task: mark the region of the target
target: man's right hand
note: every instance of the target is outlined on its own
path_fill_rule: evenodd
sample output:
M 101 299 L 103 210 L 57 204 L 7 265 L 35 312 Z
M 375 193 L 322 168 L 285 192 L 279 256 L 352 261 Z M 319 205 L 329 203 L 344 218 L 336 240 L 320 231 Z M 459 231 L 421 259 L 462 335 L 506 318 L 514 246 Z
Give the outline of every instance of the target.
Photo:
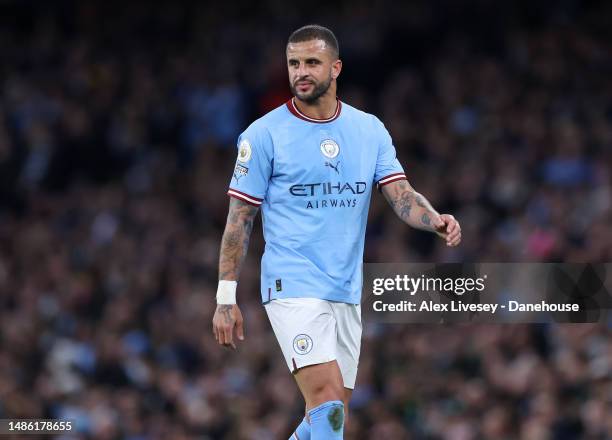
M 236 335 L 239 341 L 244 340 L 244 336 L 243 319 L 242 314 L 237 304 L 218 304 L 213 319 L 213 331 L 215 338 L 219 344 L 228 347 L 236 348 L 233 338 L 234 327 L 236 329 Z

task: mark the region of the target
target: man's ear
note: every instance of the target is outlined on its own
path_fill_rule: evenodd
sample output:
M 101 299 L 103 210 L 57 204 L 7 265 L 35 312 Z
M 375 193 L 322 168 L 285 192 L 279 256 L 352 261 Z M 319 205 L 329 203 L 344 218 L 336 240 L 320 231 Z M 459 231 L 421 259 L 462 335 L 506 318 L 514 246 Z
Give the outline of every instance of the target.
M 340 60 L 336 60 L 332 65 L 332 78 L 335 79 L 339 76 L 342 68 L 342 61 Z

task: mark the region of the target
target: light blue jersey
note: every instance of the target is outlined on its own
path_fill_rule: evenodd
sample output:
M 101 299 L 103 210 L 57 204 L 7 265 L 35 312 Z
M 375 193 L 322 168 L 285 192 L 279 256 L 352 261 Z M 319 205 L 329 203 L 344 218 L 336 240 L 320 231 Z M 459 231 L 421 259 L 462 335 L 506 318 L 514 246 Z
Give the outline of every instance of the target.
M 361 111 L 339 101 L 334 117 L 324 120 L 312 119 L 301 113 L 291 100 L 252 123 L 238 139 L 238 157 L 228 192 L 231 196 L 256 206 L 261 206 L 266 246 L 261 265 L 261 294 L 264 303 L 277 298 L 311 297 L 354 304 L 360 304 L 362 284 L 362 265 L 366 224 L 372 188 L 406 178 L 399 162 L 389 134 L 382 123 L 374 116 Z

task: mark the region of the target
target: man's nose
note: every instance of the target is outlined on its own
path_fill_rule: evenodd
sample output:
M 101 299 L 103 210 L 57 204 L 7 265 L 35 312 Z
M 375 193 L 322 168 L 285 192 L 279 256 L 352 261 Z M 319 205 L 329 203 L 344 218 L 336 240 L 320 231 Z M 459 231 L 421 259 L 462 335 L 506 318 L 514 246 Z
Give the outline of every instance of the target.
M 298 78 L 301 78 L 307 75 L 306 67 L 305 64 L 301 63 L 298 65 L 297 72 Z

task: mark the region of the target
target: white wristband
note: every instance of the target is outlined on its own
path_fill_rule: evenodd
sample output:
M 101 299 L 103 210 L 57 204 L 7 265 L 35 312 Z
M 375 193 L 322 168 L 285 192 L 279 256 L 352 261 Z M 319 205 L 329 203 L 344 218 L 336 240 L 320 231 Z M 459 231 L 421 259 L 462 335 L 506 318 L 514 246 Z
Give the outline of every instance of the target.
M 218 286 L 216 298 L 218 304 L 236 304 L 236 297 L 237 281 L 220 280 Z

